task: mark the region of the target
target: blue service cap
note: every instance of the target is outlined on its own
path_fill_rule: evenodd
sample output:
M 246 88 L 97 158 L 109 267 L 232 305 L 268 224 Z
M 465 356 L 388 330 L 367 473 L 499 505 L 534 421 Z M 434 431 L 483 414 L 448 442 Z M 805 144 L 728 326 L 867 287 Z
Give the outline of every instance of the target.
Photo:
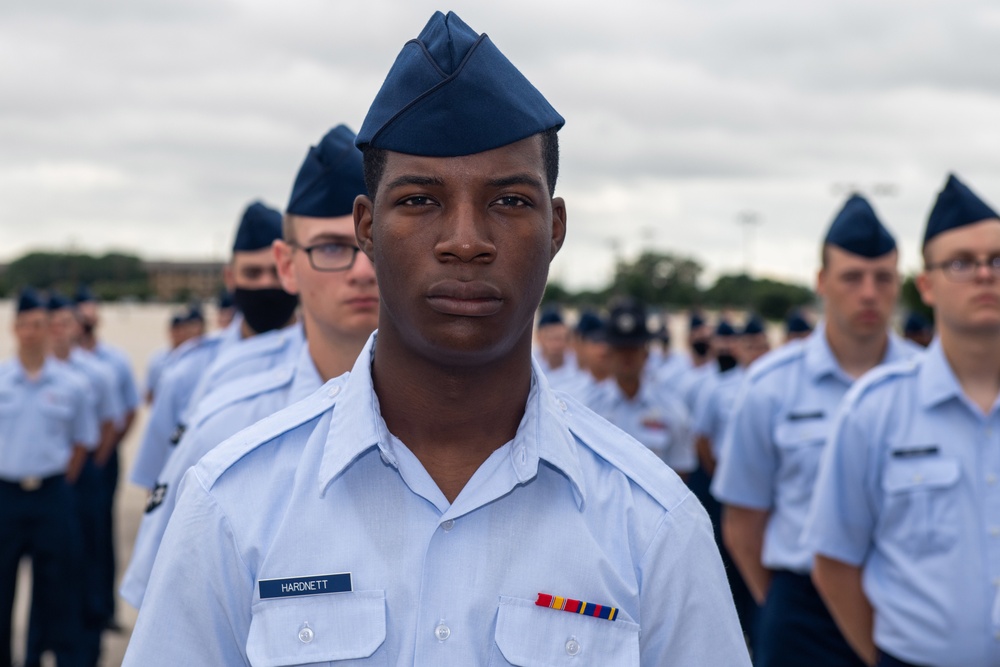
M 652 337 L 647 324 L 647 313 L 644 305 L 634 300 L 628 299 L 620 302 L 611 309 L 607 329 L 607 342 L 614 347 L 621 347 L 640 346 L 648 342 Z
M 715 331 L 715 335 L 719 337 L 731 337 L 737 335 L 736 331 L 728 321 L 724 320 L 720 320 Z
M 785 328 L 788 333 L 806 333 L 810 332 L 814 329 L 799 311 L 794 311 L 789 314 L 785 321 Z
M 184 322 L 204 322 L 204 316 L 200 305 L 196 304 L 190 304 L 184 316 Z
M 689 327 L 690 331 L 691 330 L 697 329 L 705 325 L 705 320 L 701 314 L 697 312 L 692 312 L 690 316 Z
M 58 292 L 50 292 L 48 301 L 46 305 L 48 311 L 52 312 L 66 308 L 71 308 L 75 305 L 72 300 Z
M 171 317 L 170 322 L 170 328 L 175 328 L 183 324 L 187 321 L 186 318 L 186 313 L 176 313 Z
M 368 146 L 407 154 L 436 157 L 470 155 L 510 144 L 552 128 L 561 128 L 565 122 L 543 96 L 494 45 L 487 35 L 479 35 L 453 13 L 435 12 L 418 37 L 405 44 L 389 72 L 366 117 L 357 138 L 357 146 L 363 150 Z
M 851 253 L 868 258 L 880 257 L 896 249 L 896 242 L 891 234 L 880 221 L 868 201 L 860 195 L 852 194 L 831 224 L 824 243 L 836 246 Z
M 227 290 L 224 289 L 219 292 L 217 299 L 217 306 L 219 310 L 233 308 L 234 306 L 233 294 Z
M 561 324 L 565 323 L 562 316 L 558 309 L 550 308 L 542 312 L 539 318 L 538 325 L 539 329 L 550 325 Z
M 286 210 L 288 214 L 325 218 L 349 215 L 353 212 L 353 203 L 358 194 L 366 194 L 361 153 L 355 146 L 356 134 L 342 123 L 329 131 L 317 145 L 310 148 L 296 178 Z
M 742 335 L 757 335 L 765 333 L 765 326 L 763 320 L 754 314 L 746 322 L 742 331 Z
M 904 328 L 904 334 L 914 334 L 924 332 L 929 330 L 932 328 L 930 322 L 922 315 L 916 312 L 911 312 L 905 321 Z
M 923 241 L 923 247 L 934 237 L 949 230 L 990 219 L 1000 218 L 996 212 L 953 174 L 949 174 L 945 185 L 938 196 L 928 218 Z
M 29 287 L 22 290 L 19 294 L 16 306 L 16 314 L 38 309 L 42 309 L 46 307 L 45 300 L 34 289 Z
M 592 311 L 584 311 L 579 318 L 576 327 L 576 332 L 582 339 L 589 340 L 598 340 L 604 337 L 606 325 L 600 316 Z
M 74 302 L 78 304 L 90 302 L 95 302 L 97 299 L 88 286 L 80 284 L 74 296 Z
M 246 208 L 242 216 L 235 238 L 232 250 L 236 252 L 241 251 L 253 251 L 271 247 L 274 240 L 282 238 L 282 216 L 280 212 L 270 208 L 259 201 L 255 201 Z

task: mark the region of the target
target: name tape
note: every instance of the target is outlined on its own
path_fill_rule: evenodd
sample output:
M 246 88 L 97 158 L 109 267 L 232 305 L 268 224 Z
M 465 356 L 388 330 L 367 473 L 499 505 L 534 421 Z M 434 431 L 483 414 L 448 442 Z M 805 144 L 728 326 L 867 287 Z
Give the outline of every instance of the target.
M 261 599 L 340 593 L 351 592 L 353 588 L 352 577 L 351 573 L 338 573 L 333 574 L 277 579 L 259 580 L 259 591 Z

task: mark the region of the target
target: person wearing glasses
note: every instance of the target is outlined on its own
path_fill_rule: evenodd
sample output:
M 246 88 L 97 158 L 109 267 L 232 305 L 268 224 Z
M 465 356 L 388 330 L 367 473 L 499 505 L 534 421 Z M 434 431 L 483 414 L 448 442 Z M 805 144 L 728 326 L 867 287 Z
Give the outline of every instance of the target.
M 835 424 L 821 467 L 804 541 L 815 555 L 813 578 L 848 641 L 867 664 L 882 667 L 994 667 L 1000 663 L 1000 216 L 952 174 L 929 214 L 923 241 L 924 270 L 915 280 L 922 299 L 934 312 L 938 334 L 925 353 L 905 362 L 878 369 L 862 379 L 848 397 Z
M 821 455 L 838 407 L 857 378 L 878 365 L 908 358 L 917 349 L 893 333 L 889 324 L 900 290 L 896 242 L 864 197 L 851 195 L 833 221 L 822 246 L 822 265 L 817 278 L 817 293 L 824 299 L 824 319 L 807 339 L 791 342 L 761 357 L 747 372 L 727 427 L 711 492 L 723 505 L 722 531 L 724 542 L 755 599 L 760 606 L 753 639 L 755 667 L 844 667 L 863 664 L 842 636 L 811 581 L 812 555 L 800 542 Z
M 224 272 L 225 284 L 233 290 L 234 301 L 241 314 L 219 335 L 203 337 L 189 347 L 181 345 L 178 357 L 162 375 L 143 437 L 130 472 L 130 481 L 152 491 L 165 464 L 185 429 L 189 406 L 196 406 L 211 389 L 237 377 L 267 369 L 274 361 L 294 352 L 291 348 L 302 342 L 301 328 L 294 327 L 297 297 L 283 291 L 278 276 L 271 244 L 282 235 L 282 214 L 257 200 L 246 207 L 241 217 L 234 240 L 231 259 Z
M 262 373 L 243 377 L 216 390 L 203 402 L 164 468 L 139 528 L 132 559 L 119 589 L 125 600 L 139 609 L 159 545 L 176 501 L 177 486 L 187 469 L 226 438 L 315 391 L 326 381 L 350 370 L 378 320 L 379 297 L 372 263 L 360 252 L 354 236 L 353 205 L 356 196 L 365 192 L 360 151 L 354 146 L 355 134 L 342 124 L 329 131 L 318 145 L 310 149 L 298 173 L 284 218 L 283 239 L 275 242 L 274 253 L 283 288 L 300 297 L 302 319 L 307 341 L 295 358 Z

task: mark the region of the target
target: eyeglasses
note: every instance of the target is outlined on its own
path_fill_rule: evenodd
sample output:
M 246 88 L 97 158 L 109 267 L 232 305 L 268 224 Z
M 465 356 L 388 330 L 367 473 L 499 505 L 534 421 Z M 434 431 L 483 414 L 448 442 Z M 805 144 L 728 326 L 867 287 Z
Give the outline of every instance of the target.
M 357 246 L 334 242 L 325 242 L 306 247 L 300 246 L 298 244 L 290 243 L 292 247 L 300 249 L 307 254 L 310 264 L 314 270 L 328 272 L 344 271 L 350 269 L 353 265 L 360 249 Z
M 979 268 L 985 266 L 993 278 L 1000 279 L 1000 255 L 995 255 L 984 259 L 962 258 L 953 259 L 936 264 L 929 264 L 925 267 L 929 270 L 940 269 L 948 279 L 958 282 L 968 282 L 973 280 Z

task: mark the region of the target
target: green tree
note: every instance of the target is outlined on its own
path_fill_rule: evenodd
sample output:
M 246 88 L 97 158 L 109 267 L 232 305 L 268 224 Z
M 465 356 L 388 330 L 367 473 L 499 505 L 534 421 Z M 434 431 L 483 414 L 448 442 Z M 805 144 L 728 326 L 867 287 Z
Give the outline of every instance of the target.
M 610 292 L 619 295 L 627 295 L 651 305 L 664 305 L 688 306 L 698 302 L 700 291 L 697 282 L 703 270 L 702 265 L 693 258 L 647 250 L 632 262 L 623 261 L 618 263 Z
M 917 289 L 915 282 L 915 275 L 909 275 L 904 280 L 901 289 L 901 302 L 904 308 L 908 312 L 916 312 L 927 318 L 929 322 L 934 323 L 933 310 L 923 302 Z

